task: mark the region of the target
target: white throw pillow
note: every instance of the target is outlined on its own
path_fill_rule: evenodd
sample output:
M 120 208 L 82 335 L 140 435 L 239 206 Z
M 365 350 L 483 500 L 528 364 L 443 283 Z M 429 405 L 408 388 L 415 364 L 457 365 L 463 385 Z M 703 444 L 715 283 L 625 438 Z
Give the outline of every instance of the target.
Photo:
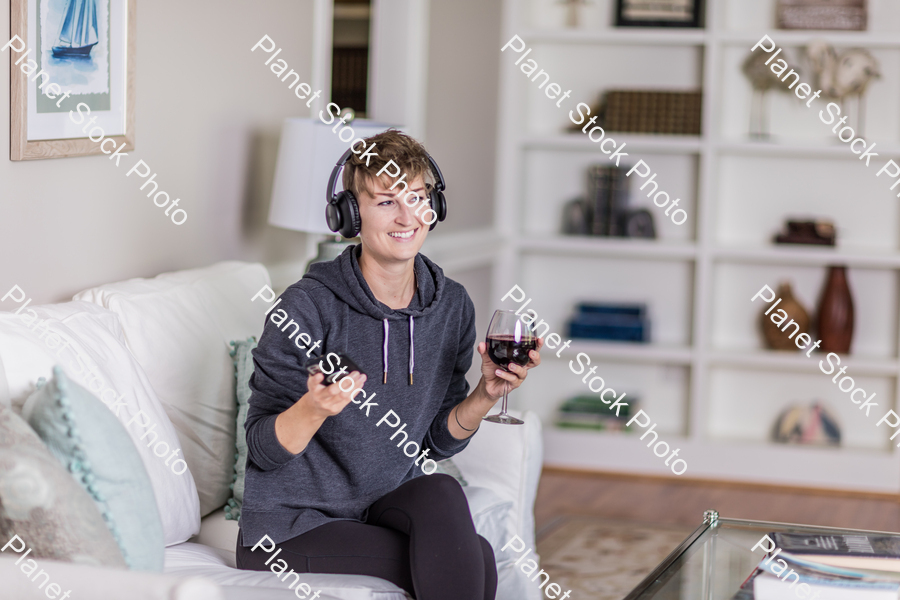
M 527 412 L 523 414 L 513 413 L 523 418 L 526 424 L 519 426 L 506 426 L 485 422 L 472 438 L 467 447 L 452 459 L 470 485 L 489 488 L 503 499 L 514 503 L 510 516 L 507 542 L 514 534 L 523 539 L 529 547 L 534 548 L 534 532 L 533 505 L 541 467 L 542 449 L 540 421 L 533 413 Z
M 180 447 L 177 435 L 141 367 L 126 347 L 122 330 L 115 313 L 86 302 L 70 302 L 63 304 L 27 307 L 17 315 L 11 312 L 0 312 L 0 362 L 8 390 L 7 401 L 20 415 L 23 403 L 33 391 L 38 377 L 52 378 L 52 366 L 59 364 L 69 378 L 94 393 L 109 406 L 132 437 L 150 477 L 162 521 L 167 545 L 183 542 L 199 531 L 200 520 L 198 495 L 190 469 L 175 474 L 183 468 L 169 452 Z M 155 455 L 164 445 L 167 453 L 160 457 Z
M 201 515 L 205 515 L 224 505 L 230 494 L 229 486 L 233 479 L 236 410 L 234 365 L 229 354 L 229 341 L 260 335 L 269 303 L 250 299 L 269 283 L 268 273 L 262 265 L 237 262 L 223 262 L 210 267 L 163 274 L 153 279 L 136 279 L 102 286 L 81 292 L 74 298 L 100 304 L 117 314 L 124 330 L 127 345 L 142 366 L 180 437 L 184 454 L 198 487 Z
M 525 425 L 511 426 L 483 423 L 466 448 L 452 458 L 469 485 L 487 488 L 504 500 L 513 502 L 505 517 L 491 523 L 495 529 L 494 535 L 500 535 L 503 542 L 493 546 L 498 567 L 499 582 L 497 600 L 537 600 L 543 596 L 536 584 L 530 581 L 524 573 L 513 564 L 521 554 L 499 549 L 517 534 L 533 552 L 528 556 L 537 560 L 533 509 L 542 461 L 541 422 L 534 413 L 511 411 L 513 415 L 524 419 Z

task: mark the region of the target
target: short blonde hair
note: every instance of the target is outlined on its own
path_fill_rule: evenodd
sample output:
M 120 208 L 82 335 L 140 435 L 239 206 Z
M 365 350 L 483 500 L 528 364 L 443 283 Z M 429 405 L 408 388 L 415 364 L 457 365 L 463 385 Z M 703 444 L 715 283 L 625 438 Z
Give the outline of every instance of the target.
M 431 173 L 431 169 L 427 151 L 418 141 L 396 129 L 392 128 L 364 140 L 367 149 L 375 145 L 373 152 L 376 156 L 369 157 L 369 165 L 360 157 L 364 152 L 358 154 L 352 153 L 344 167 L 342 178 L 344 189 L 350 191 L 359 199 L 363 191 L 372 194 L 372 182 L 379 171 L 391 161 L 400 168 L 400 175 L 392 178 L 386 171 L 378 177 L 387 189 L 405 174 L 405 181 L 410 184 L 421 175 L 426 179 L 426 187 L 431 188 L 427 180 Z

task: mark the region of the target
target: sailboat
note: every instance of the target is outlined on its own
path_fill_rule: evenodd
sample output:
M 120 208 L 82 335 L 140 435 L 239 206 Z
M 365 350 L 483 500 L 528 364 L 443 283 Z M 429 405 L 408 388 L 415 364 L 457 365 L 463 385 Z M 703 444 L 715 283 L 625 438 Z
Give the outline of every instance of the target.
M 56 58 L 89 58 L 92 48 L 99 42 L 96 0 L 69 0 L 59 36 L 59 46 L 52 46 L 52 55 Z

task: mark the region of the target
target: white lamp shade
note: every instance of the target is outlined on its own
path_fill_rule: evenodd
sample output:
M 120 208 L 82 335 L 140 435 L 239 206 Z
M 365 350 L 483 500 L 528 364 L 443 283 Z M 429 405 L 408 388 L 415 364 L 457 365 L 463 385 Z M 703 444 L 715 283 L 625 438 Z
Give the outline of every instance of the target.
M 272 225 L 283 228 L 313 233 L 332 234 L 326 223 L 325 216 L 327 185 L 331 173 L 337 162 L 354 140 L 369 137 L 388 129 L 389 125 L 361 119 L 332 131 L 337 123 L 326 125 L 318 119 L 289 118 L 284 121 L 280 143 L 268 222 Z M 336 186 L 337 191 L 343 189 L 340 177 Z M 353 129 L 354 136 L 350 137 L 350 131 L 343 128 Z M 339 138 L 340 133 L 346 141 Z

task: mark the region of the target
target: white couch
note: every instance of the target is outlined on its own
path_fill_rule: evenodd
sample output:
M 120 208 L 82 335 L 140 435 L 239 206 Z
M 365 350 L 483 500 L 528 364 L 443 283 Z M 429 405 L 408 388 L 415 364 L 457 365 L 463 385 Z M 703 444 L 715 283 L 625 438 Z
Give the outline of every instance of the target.
M 65 563 L 52 563 L 56 579 L 70 583 L 74 596 L 99 600 L 127 597 L 131 599 L 285 599 L 298 597 L 272 573 L 234 570 L 234 550 L 238 523 L 225 520 L 223 509 L 232 475 L 235 402 L 233 369 L 228 342 L 260 334 L 267 303 L 250 300 L 269 280 L 267 271 L 259 264 L 228 262 L 207 267 L 101 286 L 76 295 L 74 302 L 25 309 L 8 299 L 0 307 L 0 351 L 0 400 L 19 412 L 39 376 L 49 377 L 52 365 L 64 361 L 33 332 L 22 328 L 22 318 L 31 309 L 90 366 L 93 379 L 129 396 L 131 415 L 140 409 L 160 420 L 158 431 L 173 435 L 184 451 L 192 481 L 151 471 L 167 541 L 164 574 L 123 572 Z M 454 461 L 468 484 L 465 489 L 477 528 L 495 547 L 500 581 L 497 600 L 537 600 L 542 592 L 512 564 L 516 557 L 499 549 L 516 534 L 534 549 L 533 507 L 542 461 L 540 422 L 533 413 L 524 413 L 525 426 L 517 427 L 486 423 Z M 409 597 L 395 585 L 375 577 L 311 574 L 302 579 L 325 600 L 401 600 Z M 17 571 L 14 557 L 0 556 L 0 581 L 5 582 L 0 597 L 39 598 L 46 596 Z M 89 379 L 66 368 L 68 376 L 88 388 Z M 144 461 L 149 470 L 156 468 L 155 458 L 145 452 Z M 137 441 L 140 432 L 133 424 L 127 429 Z

